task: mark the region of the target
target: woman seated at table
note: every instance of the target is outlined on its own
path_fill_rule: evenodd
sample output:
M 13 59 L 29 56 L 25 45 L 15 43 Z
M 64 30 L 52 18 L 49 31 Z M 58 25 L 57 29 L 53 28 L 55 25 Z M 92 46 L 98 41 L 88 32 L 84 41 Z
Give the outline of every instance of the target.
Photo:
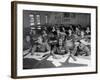
M 37 41 L 37 45 L 32 48 L 32 53 L 34 56 L 34 53 L 38 52 L 43 53 L 44 53 L 44 54 L 48 52 L 49 54 L 50 52 L 50 48 L 47 42 L 48 41 L 43 40 L 42 36 L 39 36 Z
M 80 42 L 78 48 L 77 55 L 82 55 L 89 56 L 90 54 L 90 50 L 89 45 L 90 47 L 90 43 L 87 36 L 85 35 L 85 31 L 83 30 L 81 30 L 81 37 Z
M 52 56 L 55 58 L 62 58 L 66 53 L 67 55 L 67 53 L 65 49 L 64 43 L 62 39 L 60 39 L 57 41 L 57 45 L 53 48 L 52 52 Z
M 65 45 L 66 49 L 69 49 L 67 50 L 72 49 L 73 49 L 74 45 L 74 36 L 71 28 L 69 26 L 67 37 L 66 35 L 65 41 Z

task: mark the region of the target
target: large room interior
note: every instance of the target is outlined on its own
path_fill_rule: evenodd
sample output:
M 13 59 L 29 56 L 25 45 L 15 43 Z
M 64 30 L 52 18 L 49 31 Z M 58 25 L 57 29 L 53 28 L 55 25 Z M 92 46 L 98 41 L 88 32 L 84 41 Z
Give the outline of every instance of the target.
M 27 69 L 42 68 L 47 68 L 64 67 L 80 67 L 89 66 L 89 65 L 91 58 L 91 21 L 90 22 L 91 15 L 87 13 L 79 13 L 65 12 L 61 12 L 43 11 L 39 11 L 23 10 L 23 69 Z M 45 43 L 47 43 L 45 46 L 43 44 L 41 48 L 37 49 L 39 44 L 39 48 L 40 47 L 40 43 L 38 43 L 39 39 L 41 42 L 41 35 Z M 47 50 L 49 51 L 42 51 L 40 50 L 44 47 L 46 46 Z M 63 45 L 65 46 L 63 47 L 65 52 L 63 54 L 62 52 L 63 50 L 61 49 L 61 54 L 60 51 L 60 47 L 62 48 Z M 72 41 L 65 44 L 65 43 L 62 45 L 60 42 L 61 39 L 62 43 L 67 41 Z M 52 40 L 50 36 L 54 36 Z M 62 36 L 58 37 L 60 33 L 60 35 Z M 64 40 L 62 40 L 63 38 L 64 36 Z M 72 34 L 71 35 L 71 36 L 68 35 Z M 58 52 L 56 51 L 57 49 L 58 51 Z M 53 41 L 55 40 L 56 42 Z M 47 48 L 48 47 L 49 45 L 49 48 Z M 46 45 L 48 44 L 48 46 Z M 66 46 L 68 47 L 65 47 Z

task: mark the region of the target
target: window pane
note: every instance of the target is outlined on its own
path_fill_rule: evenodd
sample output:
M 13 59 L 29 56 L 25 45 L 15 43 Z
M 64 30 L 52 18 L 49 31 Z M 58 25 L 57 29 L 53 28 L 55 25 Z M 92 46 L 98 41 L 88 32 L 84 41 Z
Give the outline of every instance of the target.
M 31 26 L 35 25 L 34 19 L 34 15 L 32 14 L 29 15 L 30 21 L 29 19 L 30 25 Z
M 40 15 L 36 15 L 37 24 L 40 24 Z

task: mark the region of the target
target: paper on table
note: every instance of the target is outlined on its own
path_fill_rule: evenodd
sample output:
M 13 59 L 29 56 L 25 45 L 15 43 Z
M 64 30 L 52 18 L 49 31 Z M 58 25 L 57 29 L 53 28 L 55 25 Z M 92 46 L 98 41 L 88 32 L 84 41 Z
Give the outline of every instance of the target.
M 25 58 L 35 59 L 38 60 L 42 60 L 43 58 L 41 54 L 37 53 L 33 55 L 32 56 L 30 52 L 29 54 L 24 57 Z
M 53 61 L 52 63 L 57 67 L 63 65 L 61 63 L 57 61 Z
M 58 59 L 53 58 L 53 56 L 51 56 L 46 60 L 53 61 L 64 62 L 65 62 L 68 57 L 68 55 L 63 56 L 62 58 Z

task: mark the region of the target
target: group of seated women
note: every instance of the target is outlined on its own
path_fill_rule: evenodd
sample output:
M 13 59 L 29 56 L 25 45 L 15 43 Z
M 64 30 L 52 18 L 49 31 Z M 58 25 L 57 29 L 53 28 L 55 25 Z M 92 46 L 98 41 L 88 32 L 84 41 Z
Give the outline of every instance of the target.
M 83 27 L 80 25 L 75 25 L 77 26 L 71 25 L 67 26 L 61 25 L 54 25 L 50 26 L 45 26 L 41 27 L 41 30 L 35 29 L 30 29 L 29 34 L 25 36 L 24 43 L 24 45 L 28 46 L 28 44 L 31 45 L 27 48 L 25 49 L 31 49 L 28 51 L 32 54 L 30 55 L 34 55 L 34 53 L 39 52 L 44 52 L 42 53 L 49 52 L 49 54 L 53 55 L 53 56 L 57 55 L 61 55 L 61 56 L 69 53 L 75 56 L 79 56 L 77 55 L 84 56 L 89 56 L 91 52 L 91 46 L 90 48 L 91 43 L 90 45 L 91 41 L 91 36 L 90 36 L 91 34 L 90 25 L 88 25 L 84 27 Z

